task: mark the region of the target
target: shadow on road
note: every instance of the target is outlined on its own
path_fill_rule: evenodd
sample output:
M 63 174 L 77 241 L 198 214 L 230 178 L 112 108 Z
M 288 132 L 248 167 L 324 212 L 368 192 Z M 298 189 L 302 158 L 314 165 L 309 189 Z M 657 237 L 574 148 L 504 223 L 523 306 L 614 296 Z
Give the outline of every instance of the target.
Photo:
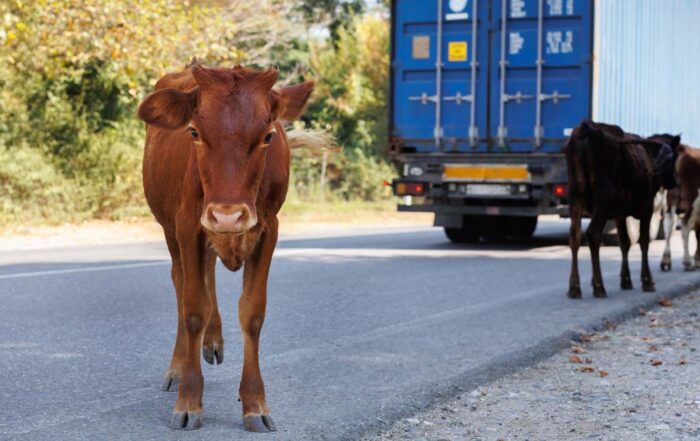
M 538 248 L 553 246 L 568 245 L 568 237 L 566 233 L 556 232 L 537 233 L 534 237 L 526 239 L 506 239 L 498 241 L 483 240 L 473 244 L 456 244 L 449 241 L 441 229 L 436 228 L 431 230 L 412 232 L 384 233 L 380 235 L 365 235 L 312 239 L 289 239 L 278 242 L 278 248 L 285 249 L 315 248 L 326 249 L 343 249 L 347 248 L 364 249 L 409 249 L 432 250 L 444 250 L 465 249 L 478 251 L 485 250 L 503 250 L 526 251 Z

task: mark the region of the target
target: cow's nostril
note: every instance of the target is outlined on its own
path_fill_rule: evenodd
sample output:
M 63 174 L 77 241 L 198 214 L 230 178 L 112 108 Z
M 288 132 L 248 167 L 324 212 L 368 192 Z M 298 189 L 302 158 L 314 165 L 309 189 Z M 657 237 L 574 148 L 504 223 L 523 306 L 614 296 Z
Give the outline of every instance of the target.
M 235 224 L 241 217 L 244 211 L 240 210 L 231 213 L 225 213 L 214 210 L 212 210 L 212 214 L 218 224 Z

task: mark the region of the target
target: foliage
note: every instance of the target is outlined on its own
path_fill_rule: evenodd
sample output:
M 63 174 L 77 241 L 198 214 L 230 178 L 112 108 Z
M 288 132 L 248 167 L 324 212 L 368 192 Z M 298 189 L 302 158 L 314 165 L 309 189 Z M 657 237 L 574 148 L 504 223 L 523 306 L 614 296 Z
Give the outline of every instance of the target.
M 309 106 L 306 113 L 309 121 L 315 126 L 330 129 L 343 150 L 342 154 L 330 157 L 330 166 L 335 175 L 331 174 L 329 181 L 336 195 L 348 199 L 359 197 L 364 200 L 376 200 L 385 196 L 382 184 L 396 173 L 383 159 L 387 141 L 387 117 L 389 37 L 388 21 L 385 15 L 375 12 L 354 17 L 348 25 L 339 29 L 335 41 L 324 41 L 312 44 L 310 61 L 312 73 L 320 80 L 314 94 L 316 98 Z M 296 178 L 309 187 L 314 188 L 313 179 L 319 179 L 307 170 L 305 175 L 297 174 Z M 298 160 L 295 166 L 299 168 L 309 168 L 308 164 Z
M 0 223 L 77 220 L 92 217 L 120 217 L 147 213 L 140 188 L 140 165 L 143 141 L 143 125 L 134 118 L 136 106 L 163 73 L 180 69 L 194 55 L 209 65 L 232 65 L 240 63 L 257 66 L 279 65 L 290 81 L 305 75 L 320 80 L 305 122 L 312 127 L 329 127 L 343 148 L 342 154 L 330 156 L 328 186 L 333 192 L 332 198 L 373 200 L 381 197 L 381 179 L 390 178 L 392 171 L 381 158 L 386 136 L 385 100 L 388 69 L 388 30 L 385 17 L 375 11 L 357 15 L 364 3 L 357 0 L 188 0 L 6 0 L 0 3 Z M 294 172 L 301 182 L 291 192 L 301 197 L 318 197 L 319 157 L 295 159 Z M 327 41 L 310 37 L 305 24 L 316 12 L 330 16 L 333 37 Z

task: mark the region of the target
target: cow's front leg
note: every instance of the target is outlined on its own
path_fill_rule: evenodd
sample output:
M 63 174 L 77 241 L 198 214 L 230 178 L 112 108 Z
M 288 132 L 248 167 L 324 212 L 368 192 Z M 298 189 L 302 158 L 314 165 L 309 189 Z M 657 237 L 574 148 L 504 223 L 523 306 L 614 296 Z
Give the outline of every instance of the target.
M 243 281 L 243 291 L 239 300 L 239 318 L 244 344 L 244 360 L 239 395 L 242 403 L 243 421 L 246 430 L 254 432 L 262 432 L 275 431 L 276 427 L 270 416 L 270 411 L 267 407 L 263 380 L 260 372 L 258 355 L 259 351 L 259 339 L 265 316 L 267 282 L 272 255 L 277 241 L 277 220 L 275 219 L 263 233 L 255 251 L 245 262 Z
M 221 364 L 224 359 L 224 343 L 222 335 L 222 325 L 217 303 L 216 291 L 215 272 L 217 257 L 213 250 L 208 249 L 205 265 L 205 283 L 210 299 L 212 305 L 210 318 L 204 334 L 202 354 L 206 362 L 210 364 Z
M 192 229 L 196 231 L 184 238 L 178 237 L 183 268 L 183 301 L 182 312 L 184 320 L 186 351 L 184 363 L 182 367 L 178 398 L 175 405 L 172 420 L 172 426 L 177 429 L 196 429 L 202 426 L 202 408 L 203 378 L 201 370 L 200 355 L 202 344 L 202 337 L 208 323 L 211 313 L 211 305 L 204 281 L 205 269 L 205 253 L 204 238 L 197 229 Z
M 620 277 L 620 287 L 624 290 L 629 290 L 633 289 L 633 286 L 630 274 L 628 259 L 629 250 L 631 246 L 631 242 L 627 228 L 626 220 L 624 217 L 616 218 L 616 225 L 618 233 L 618 237 L 622 254 L 622 261 Z
M 640 237 L 639 242 L 642 254 L 642 267 L 641 271 L 642 287 L 643 291 L 650 292 L 655 292 L 655 286 L 650 269 L 648 259 L 648 251 L 650 239 L 650 225 L 651 215 L 647 216 L 643 216 L 640 220 Z
M 594 297 L 602 298 L 607 296 L 603 281 L 600 263 L 599 251 L 606 219 L 598 215 L 594 215 L 588 227 L 586 232 L 590 250 L 592 263 L 592 284 Z
M 660 265 L 662 271 L 670 271 L 672 267 L 672 260 L 670 243 L 672 234 L 675 228 L 675 223 L 676 217 L 675 215 L 676 207 L 674 206 L 664 212 L 664 223 L 663 221 L 665 240 L 665 246 Z

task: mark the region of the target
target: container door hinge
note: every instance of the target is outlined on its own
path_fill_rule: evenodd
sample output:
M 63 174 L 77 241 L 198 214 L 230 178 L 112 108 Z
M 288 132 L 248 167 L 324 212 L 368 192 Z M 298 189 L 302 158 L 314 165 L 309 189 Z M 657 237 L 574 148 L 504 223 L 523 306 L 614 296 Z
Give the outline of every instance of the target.
M 551 94 L 546 94 L 544 93 L 540 94 L 540 102 L 552 99 L 555 104 L 556 104 L 562 99 L 568 99 L 572 97 L 572 95 L 568 94 L 559 94 L 557 90 L 556 90 Z
M 472 102 L 474 96 L 470 95 L 463 95 L 459 92 L 458 92 L 453 96 L 445 96 L 444 95 L 443 100 L 448 101 L 455 101 L 455 104 L 460 105 L 464 102 Z
M 437 95 L 429 95 L 425 92 L 424 92 L 419 96 L 409 96 L 408 100 L 413 101 L 420 101 L 422 105 L 426 105 L 429 103 L 427 102 L 437 103 L 438 99 Z
M 532 99 L 535 97 L 532 95 L 528 95 L 522 94 L 522 91 L 518 91 L 514 94 L 505 94 L 505 93 L 501 95 L 501 98 L 504 103 L 506 103 L 509 101 L 516 101 L 516 103 L 521 103 L 522 101 L 523 100 L 528 99 Z

